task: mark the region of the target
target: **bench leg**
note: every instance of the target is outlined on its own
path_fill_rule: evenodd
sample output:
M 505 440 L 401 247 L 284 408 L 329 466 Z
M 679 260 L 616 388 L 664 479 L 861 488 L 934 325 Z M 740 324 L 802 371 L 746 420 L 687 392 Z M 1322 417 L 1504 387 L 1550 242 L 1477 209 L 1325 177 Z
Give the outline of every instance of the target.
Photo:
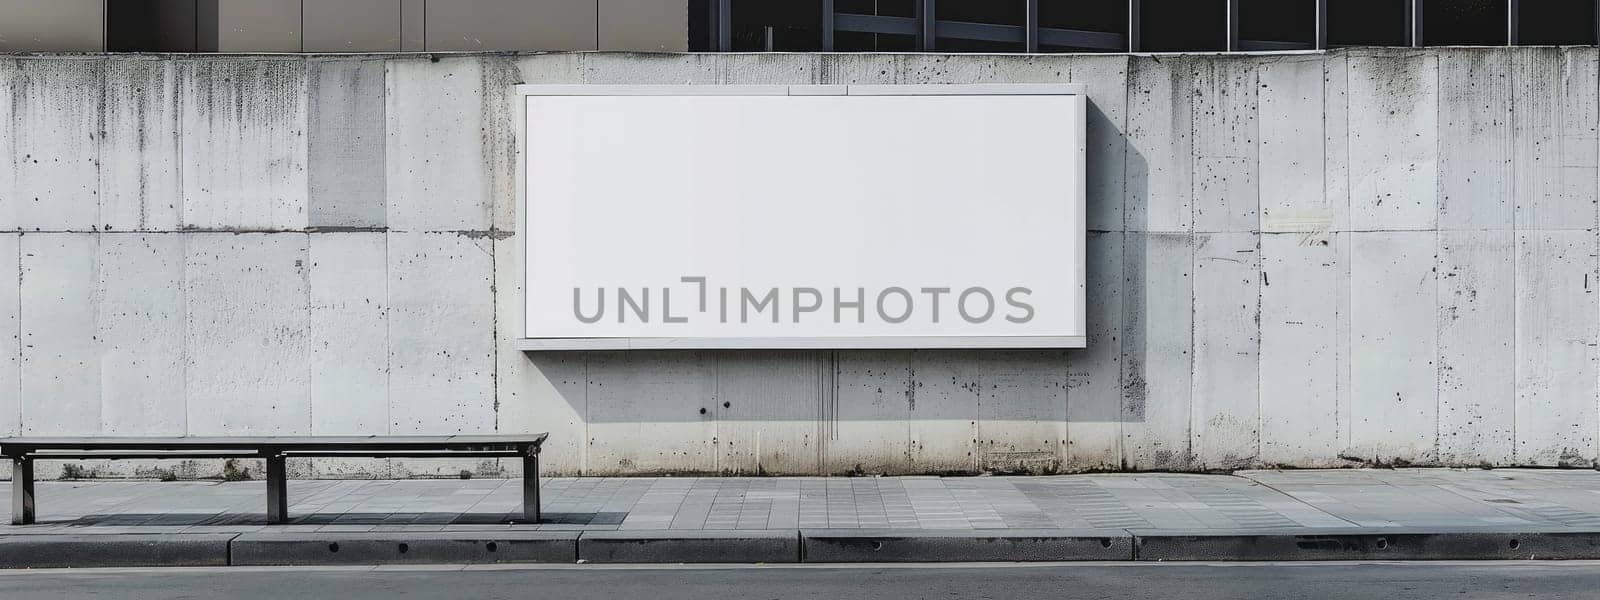
M 522 458 L 523 476 L 522 484 L 523 488 L 523 520 L 529 523 L 538 523 L 540 519 L 540 496 L 538 470 L 538 454 L 526 455 Z
M 30 458 L 13 458 L 12 487 L 12 515 L 11 524 L 16 525 L 31 524 L 35 523 L 35 514 L 34 461 Z
M 267 520 L 269 524 L 282 524 L 288 522 L 287 481 L 285 457 L 281 455 L 268 455 L 266 459 L 267 509 Z

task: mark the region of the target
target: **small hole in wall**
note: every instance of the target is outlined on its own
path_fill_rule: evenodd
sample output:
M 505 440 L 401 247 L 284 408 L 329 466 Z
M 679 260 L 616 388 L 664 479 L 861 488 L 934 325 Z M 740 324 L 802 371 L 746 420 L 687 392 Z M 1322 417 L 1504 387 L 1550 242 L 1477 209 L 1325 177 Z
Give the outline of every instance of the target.
M 497 552 L 497 543 L 491 541 L 486 544 L 486 548 L 488 552 Z
M 400 543 L 398 546 L 398 553 L 404 554 L 408 552 L 409 548 L 408 543 Z
M 339 545 L 337 542 L 328 544 L 328 548 L 330 552 L 335 553 L 339 551 Z

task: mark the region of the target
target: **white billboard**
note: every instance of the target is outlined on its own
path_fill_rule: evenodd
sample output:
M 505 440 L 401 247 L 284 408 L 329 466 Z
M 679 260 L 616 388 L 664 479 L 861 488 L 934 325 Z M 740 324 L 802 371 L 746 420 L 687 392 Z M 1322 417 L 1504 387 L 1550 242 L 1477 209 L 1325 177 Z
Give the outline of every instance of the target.
M 839 86 L 518 86 L 525 99 L 520 236 L 525 249 L 526 349 L 1082 347 L 1085 339 L 1085 100 L 1078 85 Z

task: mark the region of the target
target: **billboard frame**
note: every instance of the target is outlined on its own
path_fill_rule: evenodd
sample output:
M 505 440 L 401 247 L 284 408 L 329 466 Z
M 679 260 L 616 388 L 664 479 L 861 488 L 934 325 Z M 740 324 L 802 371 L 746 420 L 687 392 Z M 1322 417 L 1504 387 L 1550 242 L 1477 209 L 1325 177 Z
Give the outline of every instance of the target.
M 512 346 L 521 351 L 663 350 L 668 349 L 695 350 L 950 349 L 1066 349 L 1086 347 L 1086 336 L 940 336 L 918 335 L 892 336 L 767 337 L 594 337 L 526 338 L 528 267 L 527 262 L 528 216 L 526 139 L 528 96 L 934 96 L 1025 95 L 1086 96 L 1086 85 L 1079 83 L 1045 84 L 837 84 L 777 85 L 524 84 L 514 86 L 514 134 L 516 138 L 516 276 L 521 323 L 517 323 Z M 1077 183 L 1077 222 L 1085 227 L 1076 237 L 1078 272 L 1085 275 L 1085 281 L 1079 283 L 1079 310 L 1086 312 L 1086 240 L 1086 123 L 1080 122 L 1078 139 L 1074 141 L 1079 176 Z

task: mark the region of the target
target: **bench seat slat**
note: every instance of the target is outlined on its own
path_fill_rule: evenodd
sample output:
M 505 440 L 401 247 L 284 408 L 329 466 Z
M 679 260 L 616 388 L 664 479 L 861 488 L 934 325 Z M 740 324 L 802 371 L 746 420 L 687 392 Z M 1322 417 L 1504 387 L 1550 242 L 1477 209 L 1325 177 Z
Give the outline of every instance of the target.
M 195 450 L 256 450 L 299 451 L 343 450 L 352 451 L 402 450 L 511 451 L 525 448 L 537 450 L 548 434 L 523 434 L 517 435 L 399 436 L 305 436 L 241 437 L 24 437 L 0 438 L 0 450 L 9 455 L 17 451 L 30 452 L 46 450 L 145 450 L 164 451 Z
M 126 459 L 154 458 L 159 459 L 226 458 L 259 458 L 263 455 L 256 452 L 240 451 L 190 450 L 158 451 L 117 450 L 48 450 L 30 453 L 29 456 L 37 460 Z

